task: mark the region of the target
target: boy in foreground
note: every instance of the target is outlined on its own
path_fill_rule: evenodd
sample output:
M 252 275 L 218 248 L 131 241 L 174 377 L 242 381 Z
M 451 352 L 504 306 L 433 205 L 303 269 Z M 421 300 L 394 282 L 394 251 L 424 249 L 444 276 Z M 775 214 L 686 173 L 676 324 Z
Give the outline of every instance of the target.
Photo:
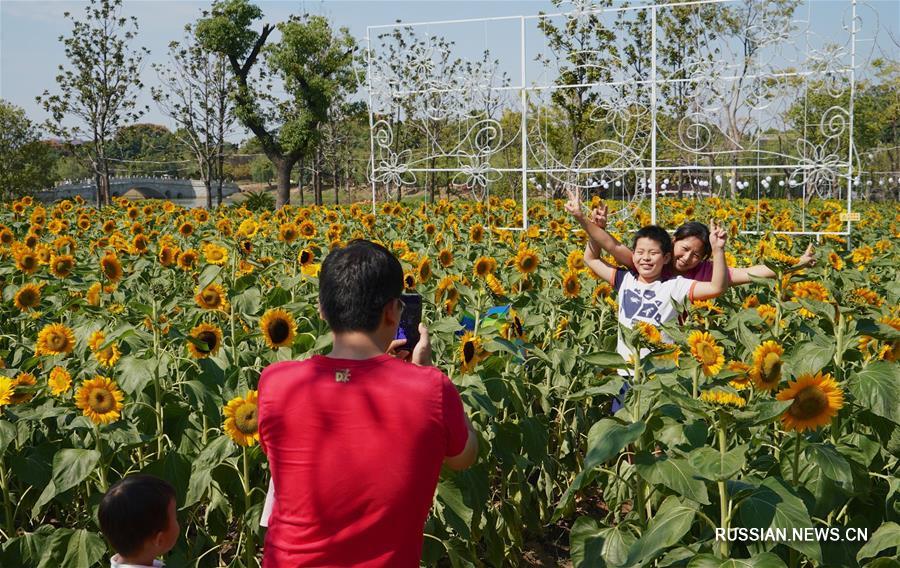
M 116 553 L 111 559 L 111 568 L 161 568 L 164 564 L 156 558 L 163 555 L 173 548 L 178 538 L 180 528 L 176 514 L 175 489 L 166 481 L 150 475 L 129 475 L 111 487 L 100 503 L 98 514 L 101 530 Z

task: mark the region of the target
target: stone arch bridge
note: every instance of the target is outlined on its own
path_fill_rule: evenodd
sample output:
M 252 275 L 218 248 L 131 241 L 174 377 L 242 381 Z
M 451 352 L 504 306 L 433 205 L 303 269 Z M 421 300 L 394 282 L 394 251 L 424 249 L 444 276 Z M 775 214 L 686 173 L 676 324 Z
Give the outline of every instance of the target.
M 159 177 L 110 177 L 110 193 L 111 197 L 127 195 L 128 197 L 158 199 L 205 199 L 207 195 L 206 188 L 201 180 L 182 179 Z M 52 201 L 72 198 L 79 195 L 86 200 L 95 198 L 96 186 L 93 179 L 76 182 L 63 183 L 50 190 L 38 192 L 35 196 L 44 201 Z M 235 182 L 224 182 L 223 187 L 223 197 L 231 195 L 241 191 Z M 213 196 L 217 186 L 213 185 Z

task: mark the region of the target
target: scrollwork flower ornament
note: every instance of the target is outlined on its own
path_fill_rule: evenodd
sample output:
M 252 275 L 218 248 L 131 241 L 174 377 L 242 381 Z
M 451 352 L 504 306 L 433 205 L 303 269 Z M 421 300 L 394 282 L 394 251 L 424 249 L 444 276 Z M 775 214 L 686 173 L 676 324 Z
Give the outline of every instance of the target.
M 455 186 L 464 186 L 482 198 L 488 184 L 499 181 L 503 175 L 495 169 L 486 161 L 481 161 L 473 158 L 471 162 L 461 167 L 460 171 L 456 173 L 451 182 Z
M 798 155 L 798 166 L 791 174 L 789 181 L 790 185 L 795 187 L 805 184 L 813 189 L 820 197 L 828 197 L 839 179 L 838 169 L 846 166 L 839 155 L 826 147 L 827 143 L 815 144 L 801 138 L 797 143 Z
M 384 183 L 389 186 L 413 185 L 417 182 L 414 173 L 410 171 L 408 162 L 411 156 L 411 150 L 404 150 L 399 153 L 390 151 L 386 159 L 380 160 L 375 170 L 375 174 L 374 178 L 376 182 Z

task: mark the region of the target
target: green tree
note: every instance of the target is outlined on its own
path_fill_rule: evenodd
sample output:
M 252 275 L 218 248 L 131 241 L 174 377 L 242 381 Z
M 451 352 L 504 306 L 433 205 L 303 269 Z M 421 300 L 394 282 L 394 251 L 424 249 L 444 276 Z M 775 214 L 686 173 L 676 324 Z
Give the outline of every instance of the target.
M 60 37 L 71 67 L 67 70 L 60 64 L 56 81 L 60 93 L 51 95 L 46 89 L 37 99 L 52 116 L 47 126 L 51 132 L 69 141 L 88 135 L 91 143 L 78 145 L 75 151 L 85 155 L 93 169 L 97 190 L 96 197 L 98 206 L 109 205 L 109 188 L 110 166 L 107 153 L 109 145 L 121 123 L 135 122 L 147 109 L 138 107 L 134 93 L 144 87 L 139 77 L 142 57 L 150 52 L 144 48 L 133 49 L 129 46 L 135 39 L 138 28 L 136 17 L 121 17 L 122 0 L 91 0 L 85 8 L 84 20 L 79 20 L 66 11 L 65 16 L 72 20 L 73 28 L 69 37 Z M 63 122 L 67 117 L 75 119 L 78 124 L 73 127 L 64 126 Z
M 571 157 L 577 156 L 583 147 L 594 121 L 593 113 L 603 94 L 590 84 L 611 81 L 613 68 L 620 64 L 620 60 L 614 32 L 602 22 L 597 11 L 588 11 L 567 16 L 564 26 L 557 26 L 552 18 L 540 18 L 537 25 L 547 38 L 547 44 L 560 66 L 556 84 L 573 86 L 555 89 L 551 96 L 552 102 L 564 112 L 571 141 Z M 595 9 L 611 6 L 611 0 L 600 0 L 591 6 Z M 553 0 L 554 6 L 560 6 L 563 0 Z M 539 58 L 546 66 L 551 62 L 545 58 Z
M 266 23 L 259 32 L 252 29 L 254 22 L 262 17 L 262 9 L 246 0 L 221 0 L 215 2 L 209 16 L 200 19 L 196 26 L 197 37 L 205 48 L 227 57 L 235 78 L 234 100 L 236 117 L 259 139 L 263 151 L 275 166 L 278 188 L 276 206 L 280 207 L 290 202 L 290 172 L 301 156 L 308 153 L 317 141 L 319 125 L 327 120 L 329 106 L 341 86 L 355 81 L 353 66 L 355 43 L 346 28 L 334 32 L 325 18 L 317 16 L 293 17 L 276 25 L 282 37 L 277 43 L 265 45 L 275 27 Z M 281 101 L 271 94 L 274 79 L 280 81 L 288 96 Z
M 234 114 L 229 94 L 232 89 L 231 69 L 224 55 L 206 50 L 198 39 L 192 26 L 188 24 L 185 28 L 186 36 L 183 42 L 172 41 L 169 45 L 169 63 L 153 65 L 163 85 L 152 89 L 153 97 L 162 111 L 180 126 L 175 138 L 190 151 L 196 161 L 198 170 L 207 192 L 207 207 L 212 208 L 213 181 L 216 181 L 217 204 L 222 205 L 222 188 L 224 173 L 224 152 L 225 136 L 233 124 Z
M 53 183 L 53 152 L 47 144 L 39 140 L 37 131 L 22 109 L 0 98 L 0 199 L 5 200 L 46 187 Z

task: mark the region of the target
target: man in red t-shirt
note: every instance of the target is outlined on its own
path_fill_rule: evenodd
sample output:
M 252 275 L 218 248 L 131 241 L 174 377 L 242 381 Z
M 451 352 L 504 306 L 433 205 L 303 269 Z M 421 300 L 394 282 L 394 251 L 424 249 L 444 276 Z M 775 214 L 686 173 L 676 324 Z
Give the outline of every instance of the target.
M 456 471 L 470 467 L 478 455 L 477 437 L 464 413 L 460 396 L 446 375 L 431 365 L 431 349 L 427 329 L 420 325 L 421 339 L 412 354 L 392 355 L 402 309 L 403 272 L 400 263 L 385 247 L 360 239 L 330 253 L 324 261 L 320 273 L 319 310 L 333 332 L 333 349 L 328 355 L 268 365 L 259 380 L 259 431 L 261 444 L 269 460 L 275 497 L 266 535 L 263 568 L 310 566 L 418 567 L 421 554 L 424 527 L 443 463 Z

